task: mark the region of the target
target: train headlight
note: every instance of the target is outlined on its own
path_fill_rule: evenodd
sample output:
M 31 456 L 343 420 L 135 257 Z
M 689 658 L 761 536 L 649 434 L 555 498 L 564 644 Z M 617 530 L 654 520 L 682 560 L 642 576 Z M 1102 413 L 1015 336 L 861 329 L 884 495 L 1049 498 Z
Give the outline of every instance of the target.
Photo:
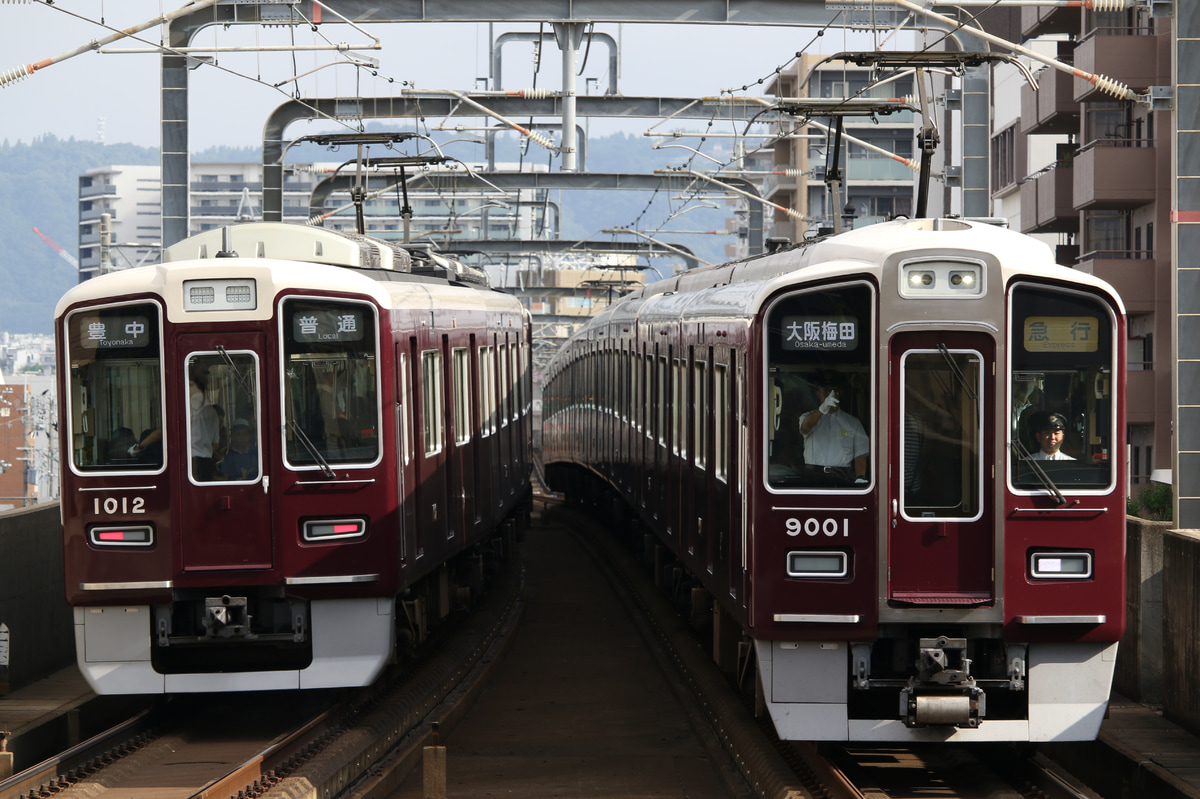
M 787 560 L 787 575 L 793 577 L 845 577 L 848 573 L 848 556 L 846 552 L 819 550 L 817 551 L 793 551 L 788 553 Z
M 1093 578 L 1093 561 L 1091 552 L 1083 551 L 1045 551 L 1030 553 L 1030 575 L 1032 579 L 1076 580 Z
M 98 526 L 89 528 L 88 533 L 89 542 L 94 546 L 103 548 L 114 547 L 149 547 L 154 545 L 154 535 L 153 528 L 147 525 L 133 525 L 131 526 Z
M 312 543 L 359 538 L 365 536 L 367 527 L 366 520 L 361 518 L 346 518 L 342 519 L 321 519 L 304 521 L 302 525 L 302 537 L 304 541 Z
M 945 298 L 958 297 L 978 297 L 984 293 L 984 263 L 966 260 L 946 260 L 921 258 L 901 263 L 899 292 L 903 296 L 923 299 L 933 297 Z
M 920 270 L 910 272 L 908 276 L 908 282 L 911 287 L 916 289 L 931 288 L 935 282 L 935 274 L 931 271 Z
M 208 311 L 255 310 L 257 305 L 256 298 L 256 284 L 254 279 L 224 279 L 184 280 L 183 285 L 183 306 L 186 311 Z

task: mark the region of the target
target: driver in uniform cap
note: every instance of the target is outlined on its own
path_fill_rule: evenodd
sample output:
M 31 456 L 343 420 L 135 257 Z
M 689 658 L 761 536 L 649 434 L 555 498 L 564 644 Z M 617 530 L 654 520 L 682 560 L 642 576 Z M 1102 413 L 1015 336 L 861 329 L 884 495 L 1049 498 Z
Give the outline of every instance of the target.
M 1076 459 L 1060 451 L 1065 437 L 1066 418 L 1062 414 L 1043 412 L 1036 413 L 1031 419 L 1031 427 L 1040 449 L 1029 457 L 1035 460 L 1074 460 Z
M 836 482 L 867 484 L 867 455 L 869 451 L 869 439 L 861 422 L 851 414 L 839 408 L 842 390 L 835 376 L 825 375 L 819 378 L 816 384 L 819 407 L 802 415 L 799 420 L 799 428 L 803 439 L 805 463 L 809 471 L 824 473 Z

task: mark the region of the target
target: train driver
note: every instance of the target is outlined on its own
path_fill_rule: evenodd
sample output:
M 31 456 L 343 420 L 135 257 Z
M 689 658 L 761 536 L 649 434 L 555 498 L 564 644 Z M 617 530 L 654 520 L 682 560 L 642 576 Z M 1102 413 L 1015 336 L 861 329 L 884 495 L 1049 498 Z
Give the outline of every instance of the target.
M 856 417 L 838 407 L 844 392 L 835 376 L 822 375 L 815 386 L 820 406 L 800 416 L 799 427 L 803 440 L 805 464 L 810 475 L 820 475 L 814 482 L 826 484 L 867 484 L 867 456 L 869 452 L 869 441 L 863 425 Z
M 1031 419 L 1031 426 L 1040 449 L 1029 457 L 1035 460 L 1076 460 L 1061 451 L 1065 436 L 1066 419 L 1062 414 L 1043 412 L 1036 413 Z

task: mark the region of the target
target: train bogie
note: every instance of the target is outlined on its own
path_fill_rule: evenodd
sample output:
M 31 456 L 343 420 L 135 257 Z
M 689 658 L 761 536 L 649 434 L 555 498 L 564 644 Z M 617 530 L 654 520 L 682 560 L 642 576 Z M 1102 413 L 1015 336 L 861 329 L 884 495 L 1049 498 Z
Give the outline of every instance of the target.
M 954 219 L 891 222 L 648 285 L 571 339 L 551 366 L 543 433 L 547 476 L 566 486 L 597 480 L 624 497 L 699 583 L 755 642 L 763 702 L 784 738 L 840 740 L 1065 740 L 1095 737 L 1106 702 L 1124 619 L 1123 311 L 1119 300 L 1103 282 L 1055 265 L 1043 243 L 993 227 Z
M 168 250 L 164 264 L 116 273 L 81 284 L 62 298 L 57 315 L 66 424 L 62 425 L 64 553 L 68 600 L 75 606 L 80 667 L 99 693 L 166 692 L 326 687 L 369 683 L 393 656 L 396 639 L 414 635 L 401 600 L 437 607 L 445 572 L 472 554 L 522 502 L 528 489 L 529 320 L 516 300 L 486 289 L 480 278 L 452 262 L 359 238 L 290 225 L 254 224 L 200 235 Z

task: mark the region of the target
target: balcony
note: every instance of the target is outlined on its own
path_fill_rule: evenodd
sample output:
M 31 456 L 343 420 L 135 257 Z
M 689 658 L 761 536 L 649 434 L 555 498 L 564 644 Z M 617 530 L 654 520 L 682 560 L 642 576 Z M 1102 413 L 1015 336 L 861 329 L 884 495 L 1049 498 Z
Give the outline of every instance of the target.
M 1026 134 L 1070 134 L 1079 132 L 1080 106 L 1073 96 L 1075 78 L 1070 74 L 1054 69 L 1044 69 L 1037 74 L 1039 88 L 1036 92 L 1027 84 L 1021 86 L 1021 133 Z
M 1078 260 L 1075 268 L 1079 271 L 1091 274 L 1111 284 L 1123 300 L 1129 313 L 1145 313 L 1154 312 L 1156 303 L 1158 262 L 1149 251 L 1095 251 L 1083 254 Z
M 1105 139 L 1094 141 L 1084 146 L 1074 159 L 1073 204 L 1075 209 L 1104 210 L 1132 209 L 1153 202 L 1156 197 L 1157 152 L 1152 140 L 1134 139 Z
M 1171 82 L 1170 75 L 1160 77 L 1157 69 L 1159 37 L 1151 35 L 1143 35 L 1139 29 L 1107 29 L 1098 29 L 1076 45 L 1074 64 L 1078 69 L 1110 78 L 1128 86 L 1136 91 L 1143 92 L 1153 85 Z M 1087 81 L 1074 79 L 1073 96 L 1076 101 L 1103 100 L 1112 98 Z
M 1021 33 L 1024 38 L 1030 38 L 1050 34 L 1078 33 L 1082 24 L 1082 12 L 1079 8 L 1056 7 L 1040 7 L 1026 6 L 1021 8 Z
M 1039 232 L 1050 233 L 1077 232 L 1079 227 L 1079 216 L 1074 207 L 1073 199 L 1074 183 L 1074 168 L 1072 162 L 1066 162 L 1035 179 L 1037 198 L 1037 228 Z

